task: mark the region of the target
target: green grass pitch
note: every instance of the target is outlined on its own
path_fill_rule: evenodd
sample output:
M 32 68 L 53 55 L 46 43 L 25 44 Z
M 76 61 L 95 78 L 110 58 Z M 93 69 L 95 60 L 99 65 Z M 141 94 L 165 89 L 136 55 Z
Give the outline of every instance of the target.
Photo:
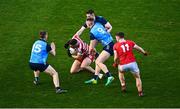
M 180 0 L 0 0 L 0 107 L 85 107 L 155 107 L 180 107 L 180 23 Z M 87 85 L 83 82 L 91 77 L 91 74 L 85 71 L 78 74 L 72 75 L 69 72 L 73 60 L 67 56 L 63 45 L 81 26 L 85 20 L 85 11 L 91 8 L 95 10 L 96 14 L 104 16 L 113 26 L 112 35 L 119 31 L 125 32 L 128 38 L 133 40 L 152 54 L 147 58 L 136 52 L 137 61 L 139 65 L 141 72 L 144 90 L 146 96 L 142 98 L 138 97 L 135 85 L 135 81 L 130 72 L 126 74 L 127 87 L 128 91 L 125 95 L 121 93 L 119 80 L 117 74 L 117 69 L 112 68 L 113 58 L 109 59 L 106 64 L 115 77 L 114 83 L 107 87 L 104 86 L 106 78 L 100 81 L 99 80 L 97 85 Z M 38 31 L 45 28 L 49 33 L 49 42 L 54 41 L 57 47 L 57 57 L 49 56 L 48 61 L 59 73 L 62 87 L 68 89 L 68 93 L 60 95 L 55 94 L 53 84 L 51 79 L 48 75 L 41 73 L 40 77 L 41 85 L 37 87 L 33 85 L 33 74 L 28 65 L 29 58 L 32 44 L 38 37 Z M 87 42 L 89 41 L 88 30 L 86 30 L 81 37 Z M 98 50 L 101 51 L 101 46 L 98 46 Z

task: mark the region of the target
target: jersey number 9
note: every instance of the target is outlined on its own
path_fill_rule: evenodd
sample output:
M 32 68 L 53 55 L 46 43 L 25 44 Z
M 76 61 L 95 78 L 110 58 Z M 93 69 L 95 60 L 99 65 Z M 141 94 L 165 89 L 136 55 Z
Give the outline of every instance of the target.
M 99 30 L 97 31 L 103 34 L 105 34 L 105 31 L 101 28 L 96 29 Z

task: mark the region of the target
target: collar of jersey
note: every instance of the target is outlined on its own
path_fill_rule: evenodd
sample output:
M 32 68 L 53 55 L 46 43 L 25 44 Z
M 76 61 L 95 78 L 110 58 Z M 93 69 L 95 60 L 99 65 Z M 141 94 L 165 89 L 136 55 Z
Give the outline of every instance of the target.
M 42 41 L 47 42 L 47 41 L 43 39 L 38 39 Z

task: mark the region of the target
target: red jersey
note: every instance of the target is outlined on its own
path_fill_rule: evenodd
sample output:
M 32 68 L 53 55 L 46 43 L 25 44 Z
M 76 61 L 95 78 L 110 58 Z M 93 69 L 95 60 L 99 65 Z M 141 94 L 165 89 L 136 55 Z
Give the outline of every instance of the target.
M 117 53 L 120 63 L 120 65 L 128 64 L 129 63 L 137 61 L 136 60 L 133 53 L 133 49 L 135 44 L 133 41 L 129 40 L 125 40 L 124 42 L 119 42 L 115 43 L 114 47 L 113 48 Z
M 78 49 L 77 49 L 79 54 L 80 53 L 83 55 L 88 55 L 89 51 L 89 45 L 82 41 L 79 36 L 75 35 L 74 35 L 72 39 L 76 39 L 79 45 Z

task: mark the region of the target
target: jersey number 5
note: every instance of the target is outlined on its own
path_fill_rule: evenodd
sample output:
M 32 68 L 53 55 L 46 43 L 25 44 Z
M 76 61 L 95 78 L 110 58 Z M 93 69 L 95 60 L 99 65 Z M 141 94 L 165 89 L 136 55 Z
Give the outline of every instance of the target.
M 123 52 L 125 52 L 129 51 L 129 45 L 127 44 L 123 45 L 121 45 L 121 47 L 123 50 Z
M 33 52 L 37 53 L 41 52 L 41 47 L 43 47 L 39 44 L 35 44 L 33 47 Z

